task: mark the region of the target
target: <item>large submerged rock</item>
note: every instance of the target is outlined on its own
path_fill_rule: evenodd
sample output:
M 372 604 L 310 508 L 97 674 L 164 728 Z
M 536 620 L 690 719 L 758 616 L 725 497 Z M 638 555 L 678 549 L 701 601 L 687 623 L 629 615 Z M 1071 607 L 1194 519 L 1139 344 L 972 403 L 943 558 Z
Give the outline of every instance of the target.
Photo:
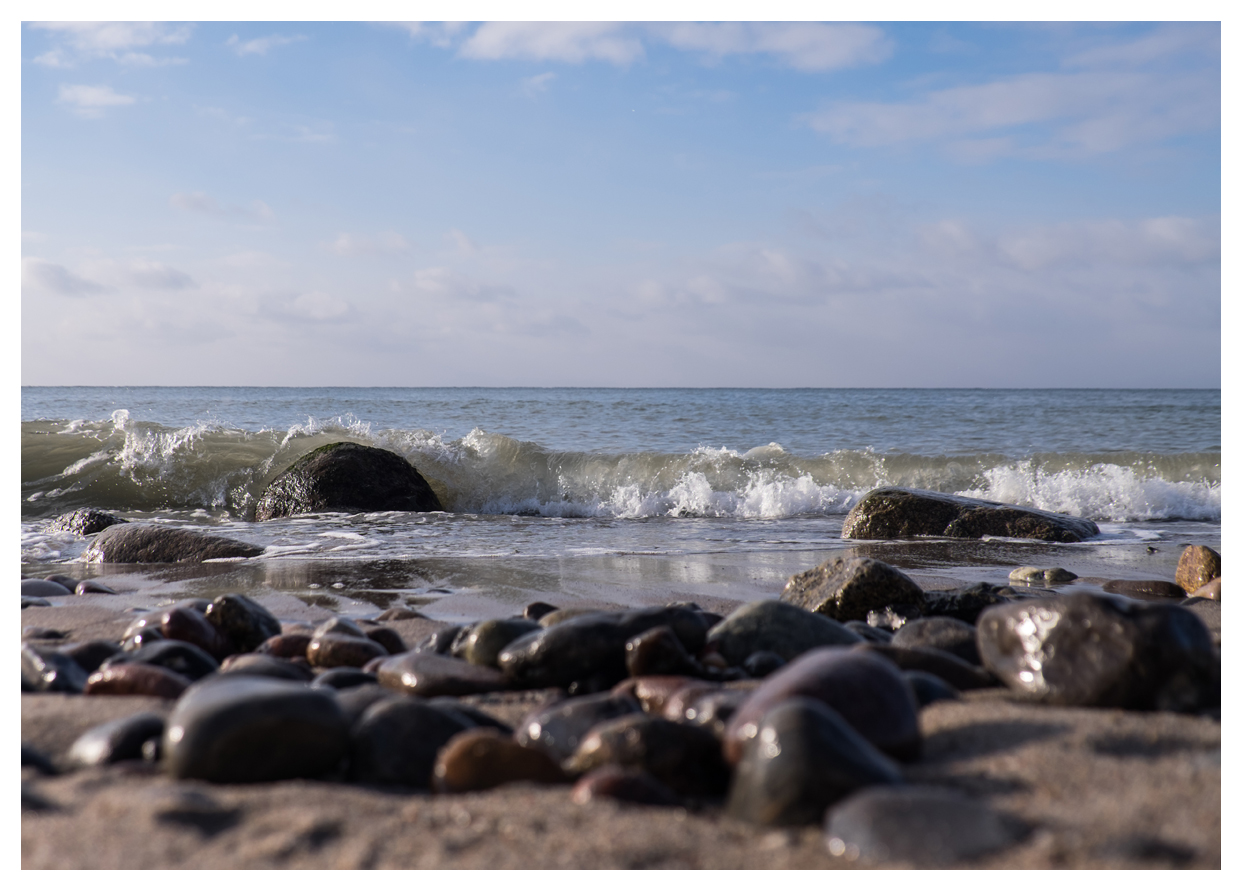
M 49 531 L 67 531 L 83 536 L 96 533 L 111 526 L 128 522 L 127 520 L 94 508 L 81 508 L 62 515 L 53 520 L 49 527 Z
M 90 547 L 83 555 L 83 561 L 90 563 L 196 563 L 211 559 L 248 558 L 257 556 L 263 552 L 263 548 L 232 539 L 188 530 L 146 524 L 126 523 L 111 526 L 99 532 Z
M 337 442 L 317 448 L 296 461 L 269 484 L 256 505 L 256 520 L 264 520 L 298 514 L 335 511 L 348 512 L 398 511 L 424 512 L 444 510 L 439 499 L 421 474 L 404 458 L 387 450 L 346 442 Z
M 841 538 L 878 540 L 927 536 L 974 539 L 990 536 L 1032 539 L 1059 542 L 1076 542 L 1098 535 L 1099 528 L 1090 520 L 994 502 L 922 490 L 891 487 L 872 490 L 855 505 L 846 518 Z

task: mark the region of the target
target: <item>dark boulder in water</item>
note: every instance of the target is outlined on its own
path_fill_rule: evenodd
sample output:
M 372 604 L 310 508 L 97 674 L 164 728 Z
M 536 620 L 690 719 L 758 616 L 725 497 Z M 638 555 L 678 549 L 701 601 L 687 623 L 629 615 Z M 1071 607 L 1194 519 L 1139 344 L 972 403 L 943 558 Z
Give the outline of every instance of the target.
M 976 539 L 988 536 L 1031 539 L 1059 542 L 1077 542 L 1099 534 L 1098 526 L 1089 520 L 994 502 L 916 489 L 888 487 L 872 490 L 851 509 L 843 526 L 842 539 L 893 539 L 927 536 Z
M 390 451 L 348 442 L 339 442 L 320 447 L 301 457 L 269 483 L 257 504 L 255 518 L 261 520 L 307 513 L 336 511 L 347 512 L 399 511 L 423 512 L 444 510 L 439 499 L 421 474 L 405 459 Z
M 49 526 L 49 531 L 57 532 L 66 531 L 84 536 L 97 533 L 111 526 L 129 522 L 124 519 L 102 511 L 90 508 L 83 508 L 58 516 Z
M 188 530 L 152 525 L 127 523 L 108 527 L 98 534 L 82 558 L 87 563 L 196 563 L 212 559 L 249 558 L 263 553 L 263 548 L 232 539 Z

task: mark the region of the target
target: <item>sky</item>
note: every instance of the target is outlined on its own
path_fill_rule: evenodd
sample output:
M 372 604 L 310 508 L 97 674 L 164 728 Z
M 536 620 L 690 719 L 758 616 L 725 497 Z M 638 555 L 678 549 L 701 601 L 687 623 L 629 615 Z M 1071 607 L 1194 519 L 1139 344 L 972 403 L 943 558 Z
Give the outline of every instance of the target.
M 1001 387 L 1219 387 L 1221 382 L 1221 29 L 1218 23 L 994 24 L 946 23 L 343 23 L 245 22 L 76 24 L 27 22 L 21 26 L 21 384 L 30 385 Z

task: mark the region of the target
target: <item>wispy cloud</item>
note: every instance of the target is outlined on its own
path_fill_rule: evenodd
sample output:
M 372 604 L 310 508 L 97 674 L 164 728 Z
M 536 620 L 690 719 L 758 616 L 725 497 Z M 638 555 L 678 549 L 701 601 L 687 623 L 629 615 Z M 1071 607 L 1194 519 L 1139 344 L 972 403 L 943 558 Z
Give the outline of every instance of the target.
M 522 79 L 522 92 L 526 95 L 532 97 L 547 91 L 547 90 L 556 76 L 554 72 L 545 72 L 534 76 Z
M 344 257 L 370 256 L 405 253 L 411 248 L 408 242 L 401 234 L 393 231 L 380 232 L 375 236 L 360 235 L 342 232 L 331 242 L 323 246 L 328 252 Z
M 626 66 L 644 55 L 644 50 L 640 40 L 615 24 L 598 22 L 550 22 L 546 23 L 518 22 L 489 22 L 481 25 L 461 46 L 459 52 L 462 57 L 482 60 L 521 59 L 575 63 L 598 60 Z
M 184 44 L 191 36 L 192 26 L 145 22 L 35 22 L 28 27 L 47 32 L 52 36 L 55 46 L 34 59 L 37 64 L 57 68 L 73 67 L 82 62 L 103 58 L 110 59 L 124 65 L 143 66 L 154 66 L 186 63 L 186 58 L 158 57 L 137 50 L 156 46 Z
M 174 193 L 169 200 L 170 206 L 179 210 L 208 216 L 241 218 L 264 223 L 273 221 L 276 215 L 266 203 L 257 199 L 244 206 L 234 204 L 222 205 L 213 197 L 203 192 Z
M 80 117 L 95 119 L 102 117 L 107 108 L 131 105 L 137 101 L 135 97 L 118 93 L 106 85 L 60 85 L 57 102 L 70 106 L 72 111 Z
M 269 50 L 309 39 L 304 35 L 273 35 L 243 41 L 238 35 L 234 34 L 227 40 L 225 45 L 233 49 L 238 56 L 253 55 L 266 55 Z
M 36 257 L 24 257 L 22 261 L 22 289 L 30 288 L 38 291 L 65 296 L 78 297 L 101 292 L 106 290 L 102 285 L 77 275 L 62 265 L 53 263 Z
M 767 55 L 790 67 L 804 71 L 826 71 L 885 61 L 893 52 L 893 43 L 880 27 L 854 24 L 794 23 L 680 23 L 652 26 L 655 35 L 677 49 L 701 53 L 713 61 L 732 55 Z

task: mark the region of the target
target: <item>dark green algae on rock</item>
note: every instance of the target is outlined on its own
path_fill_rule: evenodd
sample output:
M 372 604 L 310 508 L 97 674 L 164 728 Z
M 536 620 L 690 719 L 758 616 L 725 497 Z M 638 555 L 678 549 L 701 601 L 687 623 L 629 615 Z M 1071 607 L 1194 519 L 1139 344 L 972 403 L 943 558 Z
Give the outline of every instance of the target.
M 339 442 L 322 446 L 301 457 L 271 481 L 256 504 L 255 517 L 259 521 L 299 514 L 331 511 L 354 512 L 396 511 L 422 512 L 443 510 L 440 500 L 420 473 L 404 458 L 388 450 L 347 442 Z

